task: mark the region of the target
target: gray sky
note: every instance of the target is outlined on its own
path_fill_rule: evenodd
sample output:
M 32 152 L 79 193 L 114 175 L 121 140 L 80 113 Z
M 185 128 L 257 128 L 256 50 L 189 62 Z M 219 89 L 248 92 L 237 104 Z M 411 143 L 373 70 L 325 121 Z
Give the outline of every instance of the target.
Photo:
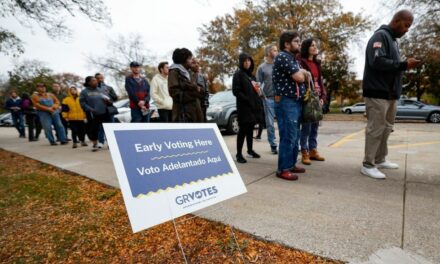
M 138 33 L 142 35 L 147 48 L 153 52 L 159 60 L 165 59 L 171 61 L 170 56 L 173 49 L 177 47 L 186 47 L 192 50 L 199 46 L 199 34 L 198 29 L 202 24 L 207 23 L 214 18 L 231 12 L 242 5 L 242 0 L 188 0 L 184 1 L 170 0 L 153 1 L 133 0 L 128 1 L 112 0 L 104 0 L 112 15 L 113 26 L 108 28 L 100 24 L 94 23 L 81 16 L 74 18 L 70 17 L 66 18 L 67 25 L 73 30 L 73 36 L 67 40 L 51 40 L 45 32 L 36 26 L 32 28 L 23 27 L 14 18 L 0 19 L 1 25 L 16 33 L 25 43 L 26 52 L 18 59 L 36 59 L 47 63 L 47 66 L 57 72 L 72 72 L 82 76 L 93 74 L 99 69 L 90 68 L 85 57 L 91 54 L 104 55 L 106 50 L 107 40 L 120 34 Z M 350 0 L 340 0 L 346 11 L 361 12 L 366 16 L 381 17 L 376 14 L 380 1 Z M 358 73 L 358 77 L 362 77 L 363 65 L 364 61 L 363 56 L 364 44 L 360 45 L 353 45 L 350 49 L 356 59 L 353 69 Z M 0 76 L 5 77 L 16 59 L 0 55 Z M 388 18 L 383 21 L 377 20 L 374 27 L 387 22 Z M 366 42 L 371 32 L 365 32 L 364 36 Z

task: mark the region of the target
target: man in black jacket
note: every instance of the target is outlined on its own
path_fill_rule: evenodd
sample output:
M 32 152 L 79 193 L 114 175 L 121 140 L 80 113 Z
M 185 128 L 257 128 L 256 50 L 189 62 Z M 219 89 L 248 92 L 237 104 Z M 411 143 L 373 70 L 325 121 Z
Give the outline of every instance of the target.
M 405 70 L 419 66 L 422 62 L 414 58 L 410 58 L 405 61 L 401 61 L 398 46 L 396 39 L 401 37 L 406 33 L 413 23 L 413 16 L 411 12 L 407 10 L 401 10 L 394 15 L 389 25 L 384 25 L 379 28 L 370 39 L 367 45 L 363 84 L 363 94 L 366 105 L 366 111 L 368 122 L 366 130 L 365 150 L 365 154 L 361 173 L 367 176 L 378 179 L 384 179 L 387 177 L 377 169 L 398 169 L 399 165 L 386 160 L 386 157 L 388 153 L 387 140 L 393 128 L 396 112 L 397 101 L 400 97 L 402 89 L 402 75 Z

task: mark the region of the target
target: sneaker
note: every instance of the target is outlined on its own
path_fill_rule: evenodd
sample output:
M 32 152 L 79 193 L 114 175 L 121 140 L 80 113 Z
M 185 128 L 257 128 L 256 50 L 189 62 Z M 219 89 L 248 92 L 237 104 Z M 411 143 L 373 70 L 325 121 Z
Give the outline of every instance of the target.
M 368 176 L 372 178 L 379 179 L 385 179 L 386 177 L 386 175 L 379 171 L 376 167 L 368 168 L 364 166 L 362 166 L 361 171 L 362 174 Z
M 248 156 L 248 157 L 255 158 L 260 158 L 261 156 L 254 151 L 252 150 L 247 152 Z
M 92 148 L 92 152 L 94 152 L 98 151 L 99 147 L 98 149 L 98 144 L 93 144 Z
M 381 162 L 383 163 L 376 164 L 376 167 L 380 169 L 399 169 L 399 165 L 386 160 L 387 161 Z
M 104 145 L 102 144 L 104 143 L 98 143 L 98 148 L 101 149 L 102 149 Z
M 73 143 L 72 148 L 77 148 L 77 143 Z
M 89 145 L 83 141 L 82 143 L 81 141 L 81 146 L 85 147 Z
M 236 161 L 239 163 L 246 163 L 247 161 L 241 154 L 237 154 L 236 157 Z
M 298 176 L 289 171 L 284 171 L 282 172 L 277 172 L 276 175 L 278 177 L 285 180 L 294 181 L 298 180 Z
M 275 147 L 271 146 L 271 153 L 275 155 L 278 154 L 277 147 L 275 146 L 273 146 Z

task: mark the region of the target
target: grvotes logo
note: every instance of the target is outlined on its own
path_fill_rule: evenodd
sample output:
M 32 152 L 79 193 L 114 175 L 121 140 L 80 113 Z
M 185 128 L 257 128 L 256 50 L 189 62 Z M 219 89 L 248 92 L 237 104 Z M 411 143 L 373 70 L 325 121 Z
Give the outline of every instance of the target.
M 205 198 L 210 198 L 219 192 L 215 185 L 201 190 L 181 195 L 176 197 L 175 200 L 176 204 L 181 205 L 182 205 L 195 202 Z

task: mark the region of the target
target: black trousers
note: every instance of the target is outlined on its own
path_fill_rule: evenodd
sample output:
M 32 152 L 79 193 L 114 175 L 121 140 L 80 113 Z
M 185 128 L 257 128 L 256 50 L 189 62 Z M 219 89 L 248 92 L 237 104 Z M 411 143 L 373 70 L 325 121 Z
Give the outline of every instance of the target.
M 159 115 L 159 122 L 164 123 L 168 123 L 172 122 L 172 110 L 160 109 L 158 109 Z
M 253 148 L 253 132 L 255 124 L 256 123 L 239 123 L 239 131 L 237 137 L 237 154 L 242 154 L 242 150 L 245 138 L 246 138 L 247 146 L 247 150 L 252 152 Z
M 30 141 L 33 140 L 38 139 L 39 136 L 42 130 L 42 126 L 38 116 L 37 114 L 25 114 L 25 120 L 28 126 L 28 138 Z
M 73 143 L 78 143 L 78 138 L 80 143 L 85 141 L 86 128 L 83 120 L 70 120 L 69 123 L 72 133 L 72 137 Z
M 98 140 L 99 132 L 101 128 L 103 123 L 107 123 L 111 122 L 110 114 L 109 116 L 108 113 L 101 115 L 96 115 L 89 113 L 91 112 L 86 112 L 87 122 L 86 129 L 88 138 L 92 141 L 96 141 Z

